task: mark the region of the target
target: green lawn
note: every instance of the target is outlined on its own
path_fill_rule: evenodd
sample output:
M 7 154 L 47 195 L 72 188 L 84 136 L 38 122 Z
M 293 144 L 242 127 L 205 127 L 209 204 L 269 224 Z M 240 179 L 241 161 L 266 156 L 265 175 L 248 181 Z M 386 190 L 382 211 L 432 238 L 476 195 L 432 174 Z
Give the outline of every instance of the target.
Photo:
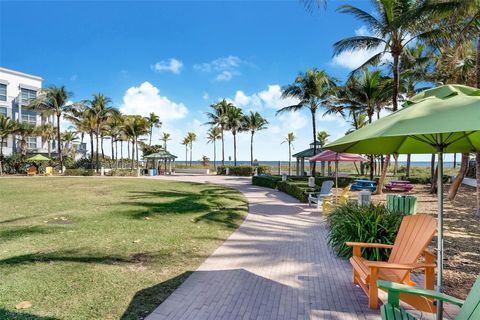
M 242 221 L 247 211 L 247 200 L 237 191 L 217 186 L 155 180 L 110 178 L 60 178 L 35 177 L 31 178 L 0 178 L 0 319 L 140 319 L 154 309 L 234 231 Z M 32 302 L 33 307 L 23 310 L 16 310 L 16 304 L 26 300 Z

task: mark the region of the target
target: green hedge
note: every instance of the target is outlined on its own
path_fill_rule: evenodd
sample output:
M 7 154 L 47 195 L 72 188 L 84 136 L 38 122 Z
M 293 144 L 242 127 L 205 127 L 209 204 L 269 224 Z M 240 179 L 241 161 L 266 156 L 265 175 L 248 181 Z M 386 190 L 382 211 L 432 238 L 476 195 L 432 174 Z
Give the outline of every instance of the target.
M 252 176 L 254 173 L 255 169 L 257 169 L 258 174 L 269 174 L 270 172 L 270 167 L 268 166 L 248 166 L 242 165 L 244 166 L 218 166 L 217 169 L 217 174 L 220 175 L 225 175 L 226 173 L 226 169 L 229 168 L 229 175 L 236 176 Z
M 94 174 L 94 170 L 80 168 L 78 169 L 66 169 L 64 173 L 65 176 L 93 176 Z
M 281 182 L 281 177 L 277 176 L 265 175 L 261 176 L 253 176 L 252 179 L 252 184 L 255 185 L 259 186 L 266 187 L 273 189 L 277 188 L 277 184 L 280 180 Z
M 409 181 L 413 184 L 430 184 L 431 182 L 431 176 L 411 176 L 407 178 L 406 176 L 402 176 L 400 179 Z M 443 182 L 446 183 L 450 182 L 451 177 L 447 175 L 444 175 L 443 178 Z
M 113 169 L 105 173 L 105 176 L 135 176 L 137 175 L 137 171 L 135 168 L 134 170 L 128 169 Z
M 299 181 L 297 182 L 289 181 L 283 182 L 285 181 L 279 181 L 278 180 L 277 185 L 278 190 L 286 193 L 296 198 L 300 201 L 305 203 L 308 202 L 308 192 L 314 192 L 318 191 L 318 187 L 316 188 L 312 188 L 308 187 L 308 184 Z

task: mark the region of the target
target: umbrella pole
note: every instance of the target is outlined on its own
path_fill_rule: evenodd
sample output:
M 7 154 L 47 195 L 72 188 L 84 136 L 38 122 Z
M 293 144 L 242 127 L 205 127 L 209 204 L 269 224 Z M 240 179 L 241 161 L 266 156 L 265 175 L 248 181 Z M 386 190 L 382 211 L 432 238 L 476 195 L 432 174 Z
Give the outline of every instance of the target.
M 438 157 L 437 190 L 438 208 L 438 212 L 437 221 L 438 221 L 437 240 L 437 291 L 442 293 L 443 289 L 442 287 L 443 273 L 443 256 L 444 252 L 443 247 L 443 147 L 439 146 L 437 151 Z M 437 299 L 437 310 L 436 319 L 439 320 L 443 319 L 443 302 Z
M 337 202 L 338 196 L 338 161 L 335 161 L 335 202 Z

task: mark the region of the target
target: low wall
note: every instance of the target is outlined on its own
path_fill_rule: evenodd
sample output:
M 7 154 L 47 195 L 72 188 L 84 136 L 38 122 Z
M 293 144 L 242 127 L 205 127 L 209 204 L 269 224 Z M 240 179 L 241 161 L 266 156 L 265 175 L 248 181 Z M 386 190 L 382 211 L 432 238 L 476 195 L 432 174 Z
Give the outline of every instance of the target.
M 197 174 L 210 174 L 210 173 L 209 169 L 188 168 L 187 168 L 176 168 L 175 171 L 175 173 L 180 173 Z

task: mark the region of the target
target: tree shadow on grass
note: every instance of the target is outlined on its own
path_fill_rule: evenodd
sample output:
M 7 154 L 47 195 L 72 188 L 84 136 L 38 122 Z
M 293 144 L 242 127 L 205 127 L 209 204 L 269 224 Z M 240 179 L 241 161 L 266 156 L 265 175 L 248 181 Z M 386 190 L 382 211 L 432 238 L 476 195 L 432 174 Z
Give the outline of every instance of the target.
M 0 319 L 9 320 L 57 320 L 57 318 L 51 317 L 40 316 L 29 313 L 23 312 L 16 312 L 3 309 L 0 308 Z
M 0 260 L 0 266 L 4 266 L 19 265 L 42 262 L 46 263 L 55 262 L 66 262 L 85 263 L 108 264 L 128 263 L 132 262 L 132 259 L 119 256 L 105 255 L 78 255 L 77 251 L 70 250 L 72 251 L 64 251 L 45 253 L 40 252 L 28 254 L 20 255 Z
M 197 218 L 198 221 L 208 221 L 224 223 L 230 219 L 241 219 L 240 210 L 245 209 L 239 206 L 235 207 L 225 207 L 225 199 L 229 199 L 247 205 L 246 200 L 242 198 L 240 194 L 234 190 L 221 188 L 215 188 L 213 187 L 199 192 L 184 192 L 158 191 L 136 192 L 130 197 L 133 201 L 123 202 L 124 205 L 139 207 L 138 209 L 128 210 L 125 213 L 136 219 L 142 219 L 153 216 L 158 215 L 195 214 L 201 213 L 203 218 Z M 154 201 L 147 201 L 150 199 L 162 199 L 162 202 Z M 168 198 L 176 198 L 171 200 Z
M 135 294 L 121 318 L 123 320 L 132 320 L 143 319 L 147 316 L 159 305 L 170 296 L 169 295 L 185 281 L 193 272 L 188 271 L 166 281 L 148 288 L 142 289 Z
M 0 240 L 5 241 L 11 240 L 27 236 L 41 234 L 48 234 L 53 232 L 58 228 L 53 226 L 45 227 L 47 226 L 21 226 L 19 227 L 10 227 L 4 230 L 0 231 Z

